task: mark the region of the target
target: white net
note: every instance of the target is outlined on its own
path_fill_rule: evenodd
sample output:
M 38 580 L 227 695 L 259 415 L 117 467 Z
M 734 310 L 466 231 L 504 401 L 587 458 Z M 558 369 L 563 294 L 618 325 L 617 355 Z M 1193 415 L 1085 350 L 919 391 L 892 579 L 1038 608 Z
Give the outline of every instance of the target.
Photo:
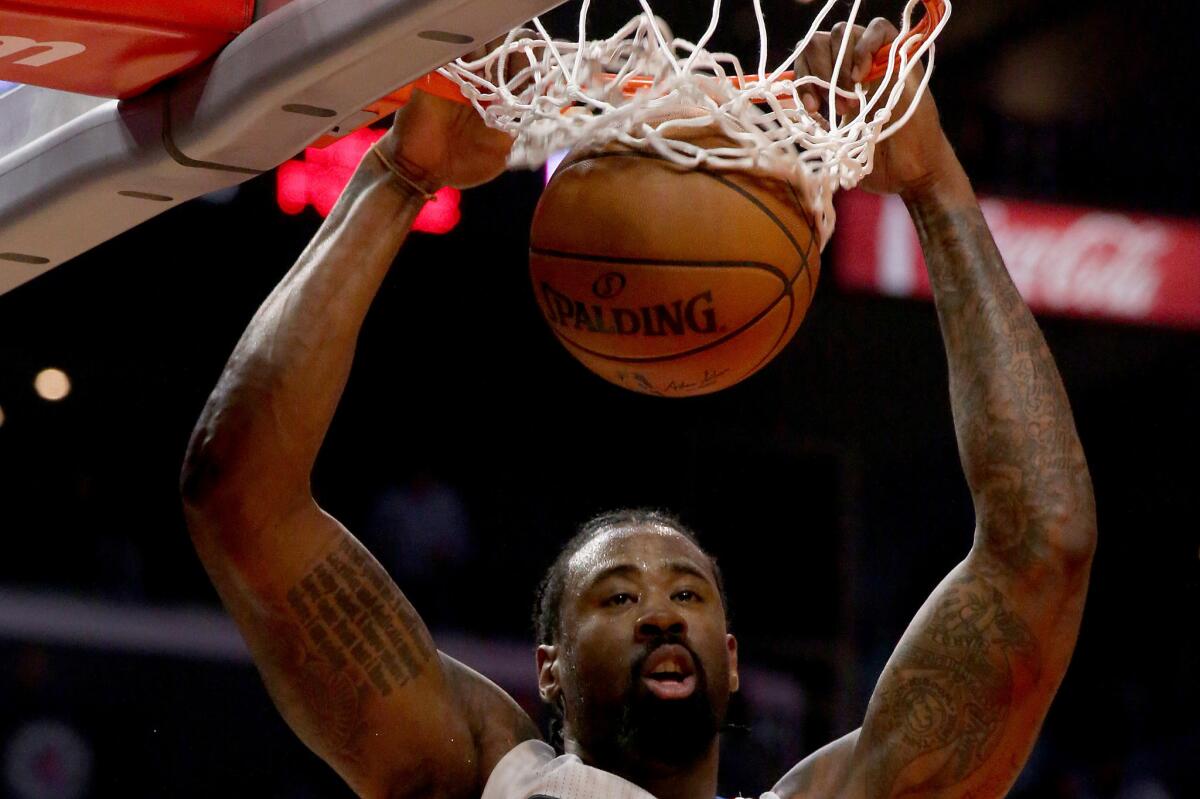
M 761 0 L 752 0 L 758 26 L 759 52 L 757 74 L 747 75 L 735 55 L 705 49 L 720 22 L 721 0 L 714 0 L 708 28 L 696 43 L 666 36 L 647 0 L 638 0 L 643 12 L 605 40 L 588 39 L 587 23 L 590 0 L 582 0 L 576 41 L 554 40 L 538 18 L 531 27 L 512 30 L 500 46 L 478 60 L 457 60 L 440 71 L 456 83 L 489 125 L 515 135 L 511 166 L 539 167 L 554 152 L 583 143 L 599 147 L 612 142 L 656 153 L 684 167 L 750 171 L 787 180 L 801 192 L 816 220 L 822 247 L 834 228 L 833 194 L 855 186 L 872 170 L 875 146 L 908 121 L 926 88 L 934 67 L 934 42 L 949 19 L 950 0 L 908 0 L 897 39 L 891 44 L 885 73 L 872 90 L 859 83 L 847 90 L 817 76 L 789 73 L 825 25 L 839 0 L 828 0 L 785 61 L 768 70 L 768 40 Z M 862 0 L 853 0 L 832 74 L 838 75 L 849 54 L 850 33 L 859 16 Z M 730 140 L 729 146 L 703 147 L 678 136 L 694 128 L 710 129 Z M 800 93 L 816 86 L 828 97 L 827 120 L 806 111 Z M 901 108 L 905 83 L 922 62 L 927 64 L 919 89 L 905 108 Z M 838 114 L 834 100 L 838 96 L 857 101 L 850 113 Z M 914 18 L 924 5 L 928 16 L 923 25 L 914 26 Z

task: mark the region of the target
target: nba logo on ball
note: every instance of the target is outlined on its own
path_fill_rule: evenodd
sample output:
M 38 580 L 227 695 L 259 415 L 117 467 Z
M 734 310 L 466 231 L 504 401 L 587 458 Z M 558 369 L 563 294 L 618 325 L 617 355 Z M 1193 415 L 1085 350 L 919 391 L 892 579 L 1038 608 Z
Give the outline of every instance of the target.
M 781 181 L 749 174 L 685 169 L 651 154 L 614 147 L 571 155 L 556 171 L 537 207 L 531 233 L 530 267 L 533 286 L 545 320 L 570 353 L 599 376 L 631 390 L 663 397 L 683 397 L 710 393 L 731 386 L 765 366 L 793 337 L 811 301 L 819 273 L 819 251 L 813 224 L 792 186 Z

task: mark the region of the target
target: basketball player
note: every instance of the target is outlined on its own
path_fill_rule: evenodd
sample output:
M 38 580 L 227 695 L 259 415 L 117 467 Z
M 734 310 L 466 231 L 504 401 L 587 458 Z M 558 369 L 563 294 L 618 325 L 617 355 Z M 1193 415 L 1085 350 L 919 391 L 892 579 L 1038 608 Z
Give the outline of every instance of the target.
M 561 716 L 561 738 L 546 744 L 520 706 L 484 677 L 441 653 L 400 590 L 344 527 L 320 509 L 310 494 L 309 474 L 344 386 L 361 322 L 428 192 L 438 186 L 470 187 L 502 172 L 509 140 L 484 126 L 472 108 L 418 94 L 359 169 L 314 240 L 253 318 L 195 428 L 181 484 L 193 541 L 221 597 L 244 634 L 271 696 L 296 733 L 364 797 L 483 797 L 487 799 L 713 799 L 718 773 L 717 733 L 731 693 L 738 689 L 738 648 L 727 629 L 725 602 L 716 566 L 685 529 L 669 517 L 628 511 L 599 518 L 566 547 L 543 585 L 536 664 L 540 695 Z M 963 466 L 978 516 L 972 547 L 920 609 L 878 681 L 861 728 L 814 753 L 777 781 L 766 797 L 1002 797 L 1022 769 L 1075 645 L 1095 542 L 1094 504 L 1088 473 L 1061 381 L 1040 332 L 1006 272 L 964 172 L 945 138 L 931 97 L 903 131 L 880 146 L 867 189 L 902 196 L 920 233 L 948 357 L 953 412 Z M 888 22 L 853 30 L 854 47 L 842 81 L 865 76 L 873 54 L 897 34 Z M 821 38 L 800 69 L 828 77 L 841 30 Z

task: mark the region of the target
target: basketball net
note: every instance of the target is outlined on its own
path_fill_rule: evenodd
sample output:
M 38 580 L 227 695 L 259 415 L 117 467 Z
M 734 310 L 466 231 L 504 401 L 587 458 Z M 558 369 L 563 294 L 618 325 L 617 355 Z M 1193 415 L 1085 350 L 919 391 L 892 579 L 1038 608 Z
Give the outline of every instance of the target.
M 512 30 L 501 45 L 481 59 L 454 61 L 439 72 L 456 83 L 489 125 L 515 136 L 510 166 L 541 167 L 553 152 L 583 144 L 602 146 L 614 142 L 659 155 L 683 167 L 749 171 L 785 180 L 797 188 L 815 219 L 822 248 L 832 233 L 835 219 L 832 201 L 836 190 L 853 188 L 872 171 L 876 145 L 896 132 L 913 115 L 934 69 L 934 43 L 950 17 L 951 0 L 909 0 L 904 10 L 898 38 L 878 58 L 867 88 L 860 83 L 846 90 L 816 76 L 789 73 L 840 0 L 827 0 L 805 35 L 782 63 L 768 71 L 766 24 L 760 0 L 752 0 L 759 32 L 758 74 L 747 75 L 735 55 L 705 49 L 720 23 L 721 0 L 714 0 L 708 28 L 696 43 L 673 37 L 668 41 L 647 0 L 638 0 L 643 12 L 605 40 L 588 39 L 587 20 L 591 0 L 582 0 L 576 41 L 553 40 L 537 17 L 529 27 Z M 805 111 L 799 92 L 814 85 L 828 95 L 828 121 Z M 728 146 L 701 146 L 676 136 L 694 128 L 707 128 L 731 140 Z M 863 0 L 854 0 L 832 74 L 839 75 L 849 53 L 850 35 Z M 900 108 L 907 79 L 923 62 L 927 67 L 908 107 Z M 836 97 L 858 101 L 854 112 L 837 114 Z M 923 5 L 926 16 L 914 26 L 914 15 Z

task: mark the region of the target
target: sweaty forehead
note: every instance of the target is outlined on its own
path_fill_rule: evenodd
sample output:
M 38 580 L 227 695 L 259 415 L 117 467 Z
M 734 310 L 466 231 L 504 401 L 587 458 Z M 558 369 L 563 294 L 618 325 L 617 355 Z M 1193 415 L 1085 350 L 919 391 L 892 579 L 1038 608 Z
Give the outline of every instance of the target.
M 669 526 L 654 524 L 608 527 L 596 535 L 575 552 L 568 562 L 569 579 L 578 586 L 600 571 L 616 564 L 630 564 L 642 569 L 649 570 L 667 563 L 686 561 L 708 576 L 712 571 L 707 557 L 691 540 Z

